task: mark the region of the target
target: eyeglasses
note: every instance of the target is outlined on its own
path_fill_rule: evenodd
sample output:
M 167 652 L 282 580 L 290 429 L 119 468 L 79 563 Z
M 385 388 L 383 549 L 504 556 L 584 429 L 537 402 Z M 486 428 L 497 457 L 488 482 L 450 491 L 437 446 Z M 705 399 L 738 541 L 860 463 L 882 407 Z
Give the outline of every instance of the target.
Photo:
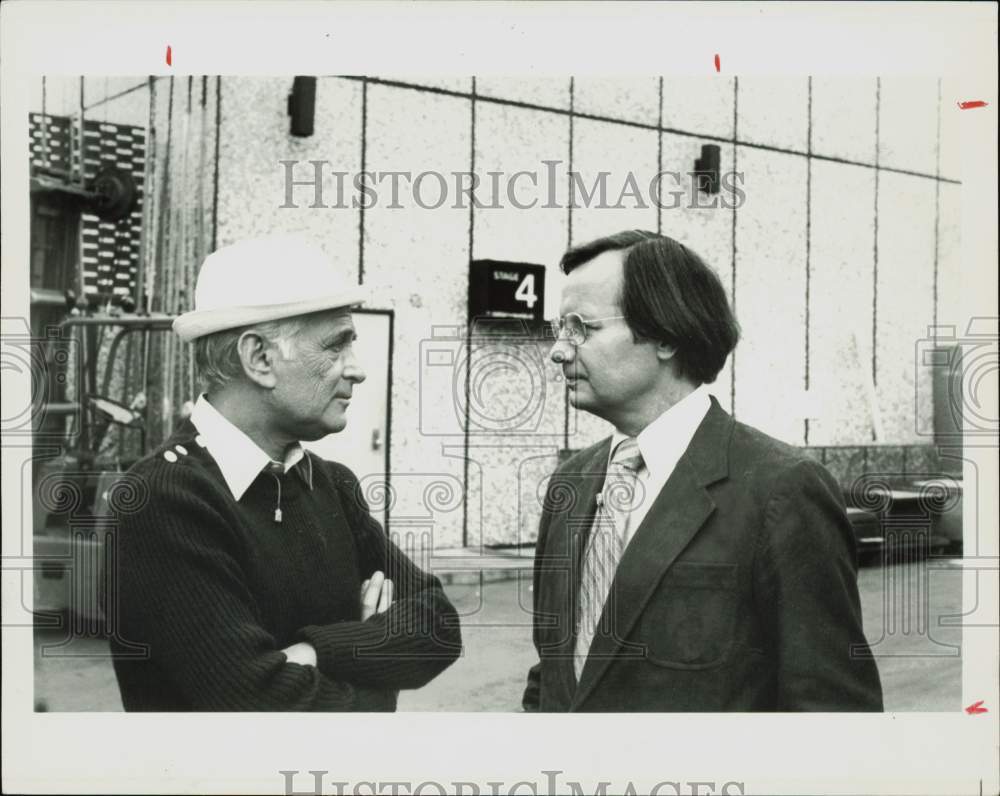
M 567 315 L 549 321 L 556 340 L 565 339 L 575 346 L 579 346 L 586 342 L 588 335 L 588 327 L 601 322 L 622 319 L 626 316 L 612 316 L 594 319 L 585 319 L 577 313 L 568 313 Z

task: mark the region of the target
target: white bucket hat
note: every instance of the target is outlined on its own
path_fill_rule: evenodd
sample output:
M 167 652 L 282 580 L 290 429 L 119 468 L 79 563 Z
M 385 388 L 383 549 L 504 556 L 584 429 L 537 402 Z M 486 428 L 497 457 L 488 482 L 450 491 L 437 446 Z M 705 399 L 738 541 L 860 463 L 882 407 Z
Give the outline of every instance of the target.
M 368 291 L 362 286 L 345 282 L 329 259 L 318 246 L 302 237 L 293 235 L 276 235 L 245 240 L 220 249 L 207 256 L 199 274 L 195 291 L 195 309 L 176 318 L 172 327 L 182 340 L 188 341 L 219 331 L 326 310 L 362 304 Z

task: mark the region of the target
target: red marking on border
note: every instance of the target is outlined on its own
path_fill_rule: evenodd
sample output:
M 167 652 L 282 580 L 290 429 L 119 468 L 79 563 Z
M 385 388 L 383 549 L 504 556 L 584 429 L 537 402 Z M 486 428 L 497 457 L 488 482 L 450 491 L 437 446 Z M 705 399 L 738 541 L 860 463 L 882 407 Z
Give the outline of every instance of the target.
M 975 101 L 967 101 L 958 103 L 958 107 L 963 110 L 967 109 L 978 108 L 987 106 L 988 102 L 977 100 Z
M 172 49 L 169 44 L 166 49 L 166 63 L 168 66 L 172 66 Z
M 720 58 L 718 54 L 715 54 L 714 59 L 714 63 L 716 71 L 719 72 L 720 70 Z
M 982 707 L 984 700 L 980 700 L 965 708 L 965 711 L 970 715 L 979 714 L 988 712 L 988 708 Z

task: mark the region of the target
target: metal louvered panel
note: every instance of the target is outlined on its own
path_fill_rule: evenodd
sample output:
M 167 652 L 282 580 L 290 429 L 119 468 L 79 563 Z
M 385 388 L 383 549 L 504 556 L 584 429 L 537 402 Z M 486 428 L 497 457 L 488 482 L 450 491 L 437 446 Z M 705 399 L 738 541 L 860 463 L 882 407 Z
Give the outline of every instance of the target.
M 129 215 L 117 221 L 105 221 L 92 214 L 83 213 L 81 217 L 81 237 L 82 261 L 80 265 L 85 293 L 116 304 L 127 295 L 137 302 L 136 283 L 139 262 L 146 138 L 146 131 L 143 127 L 85 120 L 83 174 L 89 184 L 102 167 L 112 166 L 130 173 L 137 187 L 138 199 L 135 207 Z M 69 171 L 73 156 L 71 143 L 75 121 L 68 117 L 49 115 L 43 118 L 42 114 L 29 114 L 29 148 L 32 166 Z

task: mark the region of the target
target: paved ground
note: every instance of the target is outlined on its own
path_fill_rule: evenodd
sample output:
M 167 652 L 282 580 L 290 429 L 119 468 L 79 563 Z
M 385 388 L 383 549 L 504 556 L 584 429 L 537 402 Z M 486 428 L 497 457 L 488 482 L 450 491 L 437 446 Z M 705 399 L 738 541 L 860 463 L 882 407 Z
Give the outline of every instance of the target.
M 927 562 L 862 567 L 859 578 L 866 633 L 878 659 L 887 711 L 953 711 L 961 708 L 961 628 L 938 625 L 961 613 L 961 568 L 956 561 L 933 559 Z M 530 577 L 482 585 L 452 584 L 446 589 L 463 617 L 464 656 L 428 687 L 400 695 L 401 711 L 519 711 L 525 673 L 535 659 L 530 637 Z M 66 642 L 66 631 L 35 628 L 36 701 L 52 711 L 116 711 L 122 708 L 104 639 L 76 637 Z

